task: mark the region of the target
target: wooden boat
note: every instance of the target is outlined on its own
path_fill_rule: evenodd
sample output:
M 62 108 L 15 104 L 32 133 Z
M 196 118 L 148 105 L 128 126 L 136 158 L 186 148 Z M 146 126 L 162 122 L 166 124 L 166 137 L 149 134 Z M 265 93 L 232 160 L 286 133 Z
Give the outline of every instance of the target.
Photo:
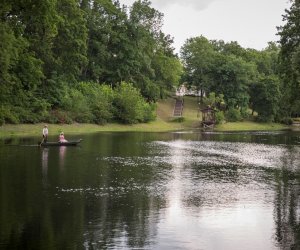
M 76 146 L 83 140 L 81 139 L 80 139 L 76 141 L 59 142 L 43 142 L 40 144 L 38 145 L 43 146 Z

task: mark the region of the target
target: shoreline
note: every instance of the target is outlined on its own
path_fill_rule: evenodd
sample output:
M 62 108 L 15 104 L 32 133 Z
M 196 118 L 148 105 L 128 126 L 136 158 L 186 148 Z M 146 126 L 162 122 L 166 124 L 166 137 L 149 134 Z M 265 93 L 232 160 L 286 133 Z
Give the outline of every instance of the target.
M 49 135 L 52 136 L 58 135 L 62 131 L 66 134 L 74 135 L 75 134 L 84 134 L 102 132 L 166 132 L 201 129 L 199 124 L 192 123 L 166 122 L 161 120 L 157 120 L 146 124 L 137 124 L 129 125 L 112 123 L 112 124 L 101 125 L 91 124 L 81 124 L 77 123 L 73 124 L 48 124 L 49 130 Z M 224 132 L 228 131 L 232 132 L 247 131 L 275 131 L 291 129 L 291 126 L 287 126 L 275 123 L 258 123 L 245 121 L 245 122 L 226 123 L 224 124 L 218 125 L 212 130 L 218 132 Z M 0 127 L 0 139 L 12 137 L 35 136 L 39 136 L 42 134 L 43 122 L 38 124 L 21 124 L 15 125 L 11 124 L 7 124 Z

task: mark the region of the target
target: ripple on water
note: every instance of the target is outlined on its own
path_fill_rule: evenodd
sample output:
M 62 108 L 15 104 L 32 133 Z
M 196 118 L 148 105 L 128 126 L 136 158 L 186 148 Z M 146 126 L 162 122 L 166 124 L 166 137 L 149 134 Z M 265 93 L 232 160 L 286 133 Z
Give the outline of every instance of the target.
M 68 193 L 79 193 L 85 195 L 93 195 L 98 197 L 115 195 L 113 196 L 117 197 L 125 196 L 129 193 L 136 193 L 141 192 L 153 196 L 163 196 L 168 192 L 174 192 L 170 195 L 177 195 L 176 192 L 181 194 L 181 198 L 187 206 L 194 206 L 198 207 L 202 204 L 219 204 L 238 201 L 238 199 L 249 200 L 249 202 L 257 200 L 270 200 L 273 194 L 271 190 L 276 184 L 270 173 L 279 169 L 284 169 L 292 173 L 299 168 L 300 158 L 300 146 L 271 145 L 251 143 L 239 143 L 207 141 L 189 141 L 177 140 L 175 141 L 158 141 L 147 143 L 148 153 L 143 156 L 123 156 L 103 157 L 102 160 L 107 162 L 116 168 L 127 168 L 131 171 L 140 171 L 143 167 L 143 174 L 153 175 L 149 182 L 144 183 L 141 179 L 141 175 L 135 175 L 135 178 L 118 180 L 116 183 L 109 183 L 109 186 L 80 188 L 76 189 L 57 188 L 57 192 Z M 151 171 L 148 173 L 144 172 L 148 167 Z
M 144 165 L 153 167 L 159 165 L 171 165 L 171 166 L 180 164 L 185 165 L 192 165 L 205 166 L 209 165 L 214 166 L 235 166 L 246 167 L 244 166 L 271 168 L 288 168 L 288 170 L 292 171 L 298 168 L 300 163 L 300 147 L 298 146 L 273 145 L 250 143 L 203 141 L 160 141 L 149 143 L 149 150 L 148 155 L 140 157 L 141 156 L 129 157 L 104 157 L 103 160 L 123 166 L 139 167 Z

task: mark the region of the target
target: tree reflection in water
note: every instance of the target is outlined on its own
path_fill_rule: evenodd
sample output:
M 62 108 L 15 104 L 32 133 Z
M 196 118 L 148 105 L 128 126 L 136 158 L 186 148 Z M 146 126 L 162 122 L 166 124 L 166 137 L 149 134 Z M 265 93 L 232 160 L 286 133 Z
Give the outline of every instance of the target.
M 299 249 L 300 243 L 300 202 L 299 198 L 300 192 L 300 148 L 295 146 L 289 146 L 286 150 L 282 157 L 282 169 L 275 172 L 276 184 L 276 195 L 274 203 L 274 220 L 276 224 L 276 230 L 275 237 L 279 245 L 283 249 Z
M 297 249 L 300 244 L 299 236 L 300 188 L 300 146 L 279 145 L 280 138 L 269 138 L 270 144 L 261 141 L 259 135 L 255 139 L 252 135 L 242 136 L 221 135 L 221 139 L 212 138 L 210 134 L 205 134 L 204 138 L 198 134 L 147 134 L 143 133 L 125 134 L 114 133 L 89 136 L 85 136 L 82 148 L 52 148 L 40 150 L 35 147 L 0 147 L 0 248 L 11 249 L 158 249 L 181 247 L 185 249 L 199 249 L 199 242 L 203 243 L 202 248 L 209 249 L 218 246 L 222 249 L 238 249 L 248 243 L 248 249 L 252 245 L 271 246 L 264 249 Z
M 49 162 L 48 156 L 49 152 L 49 148 L 45 147 L 44 147 L 42 151 L 42 175 L 43 179 L 42 177 L 43 186 L 46 187 L 47 187 L 47 180 L 48 176 L 47 178 L 48 172 L 48 160 Z

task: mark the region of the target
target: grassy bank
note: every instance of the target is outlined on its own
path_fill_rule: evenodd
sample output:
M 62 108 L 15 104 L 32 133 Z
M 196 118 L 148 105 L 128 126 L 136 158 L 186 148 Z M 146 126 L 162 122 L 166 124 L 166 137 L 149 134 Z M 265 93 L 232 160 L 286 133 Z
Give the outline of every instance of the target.
M 245 121 L 241 122 L 230 122 L 223 124 L 217 125 L 215 129 L 215 130 L 220 131 L 257 131 L 276 130 L 280 130 L 287 129 L 288 127 L 284 125 L 275 123 L 259 123 L 248 121 Z
M 50 124 L 48 125 L 49 131 L 49 135 L 58 135 L 62 130 L 66 135 L 71 134 L 93 133 L 96 132 L 115 132 L 134 131 L 155 132 L 159 132 L 183 129 L 182 124 L 168 123 L 164 122 L 158 119 L 157 121 L 145 124 L 126 125 L 118 124 L 95 125 L 93 124 L 74 124 L 68 125 Z M 40 135 L 44 124 L 24 124 L 20 125 L 5 125 L 0 128 L 0 137 L 21 136 L 36 135 Z
M 146 124 L 136 124 L 132 125 L 114 124 L 99 125 L 91 124 L 73 124 L 69 125 L 53 124 L 49 124 L 49 131 L 50 135 L 58 135 L 62 130 L 67 134 L 78 134 L 100 132 L 122 132 L 129 131 L 150 132 L 157 132 L 174 131 L 178 130 L 199 128 L 201 119 L 198 115 L 198 109 L 197 98 L 193 97 L 185 97 L 183 116 L 183 121 L 179 122 L 172 116 L 175 100 L 171 98 L 159 101 L 157 108 L 157 120 Z M 250 122 L 245 122 L 227 123 L 216 126 L 215 130 L 220 131 L 234 131 L 257 130 L 276 130 L 285 129 L 286 127 L 280 124 L 266 123 L 260 123 Z M 0 127 L 0 137 L 23 136 L 40 136 L 44 124 L 22 124 L 20 125 L 5 125 Z

